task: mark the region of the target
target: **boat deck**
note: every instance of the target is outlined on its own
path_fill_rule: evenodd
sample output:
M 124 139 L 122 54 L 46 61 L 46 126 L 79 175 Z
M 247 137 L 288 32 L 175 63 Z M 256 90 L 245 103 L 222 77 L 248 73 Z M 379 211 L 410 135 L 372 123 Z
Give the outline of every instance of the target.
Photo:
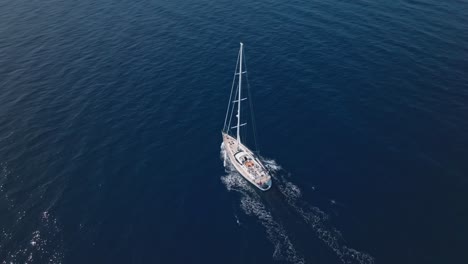
M 238 171 L 240 173 L 252 183 L 258 186 L 262 186 L 266 184 L 271 184 L 271 178 L 269 174 L 267 169 L 261 163 L 253 152 L 249 150 L 246 146 L 241 143 L 238 148 L 237 141 L 232 137 L 226 134 L 223 134 L 223 140 L 225 144 L 225 148 L 228 153 L 229 158 Z

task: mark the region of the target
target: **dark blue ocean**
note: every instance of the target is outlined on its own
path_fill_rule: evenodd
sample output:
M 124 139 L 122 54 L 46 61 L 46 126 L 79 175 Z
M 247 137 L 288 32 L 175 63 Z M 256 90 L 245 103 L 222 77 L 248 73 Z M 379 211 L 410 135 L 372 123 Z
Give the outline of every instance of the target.
M 411 264 L 468 263 L 468 2 L 464 0 L 329 1 L 303 0 L 218 1 L 164 0 L 75 1 L 67 0 L 4 0 L 0 2 L 0 264 L 9 263 L 338 263 L 406 263 Z M 240 41 L 244 42 L 260 151 L 264 161 L 275 173 L 272 190 L 262 193 L 222 165 L 221 133 Z

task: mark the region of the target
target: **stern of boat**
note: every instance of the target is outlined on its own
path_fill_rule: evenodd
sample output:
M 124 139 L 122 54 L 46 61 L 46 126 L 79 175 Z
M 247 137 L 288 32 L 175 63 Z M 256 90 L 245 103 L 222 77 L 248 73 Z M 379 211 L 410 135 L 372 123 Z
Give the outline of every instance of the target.
M 257 185 L 257 186 L 260 190 L 265 191 L 269 190 L 272 186 L 272 182 L 271 177 L 270 175 L 270 179 L 262 185 Z

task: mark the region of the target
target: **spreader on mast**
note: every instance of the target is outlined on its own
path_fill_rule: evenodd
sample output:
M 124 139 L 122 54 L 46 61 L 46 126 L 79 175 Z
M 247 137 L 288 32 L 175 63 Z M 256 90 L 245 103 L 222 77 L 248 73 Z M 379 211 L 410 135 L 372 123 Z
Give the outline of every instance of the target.
M 235 71 L 234 72 L 234 79 L 232 84 L 228 107 L 226 113 L 225 124 L 222 132 L 223 138 L 223 145 L 225 149 L 224 155 L 225 161 L 229 160 L 236 170 L 247 180 L 261 190 L 265 191 L 271 188 L 272 184 L 270 172 L 267 169 L 262 162 L 260 157 L 253 152 L 245 145 L 241 142 L 240 127 L 246 125 L 246 123 L 241 123 L 241 102 L 248 98 L 242 98 L 242 76 L 245 72 L 243 70 L 243 61 L 244 57 L 243 50 L 243 43 L 240 43 L 240 47 Z M 233 103 L 237 103 L 237 125 L 232 127 L 230 125 L 235 108 L 234 107 Z M 230 135 L 228 130 L 236 128 L 236 135 Z M 239 75 L 237 86 L 238 92 L 234 89 L 236 82 L 236 75 Z M 249 87 L 247 78 L 247 87 Z M 252 122 L 253 120 L 253 111 L 252 113 Z
M 243 44 L 241 41 L 240 45 L 240 49 L 239 53 L 240 55 L 239 74 L 238 93 L 238 100 L 237 105 L 238 103 L 237 116 L 237 147 L 239 150 L 240 143 L 241 145 L 240 132 L 240 121 L 241 115 L 240 117 L 241 111 L 241 96 L 242 72 L 242 66 L 243 48 Z

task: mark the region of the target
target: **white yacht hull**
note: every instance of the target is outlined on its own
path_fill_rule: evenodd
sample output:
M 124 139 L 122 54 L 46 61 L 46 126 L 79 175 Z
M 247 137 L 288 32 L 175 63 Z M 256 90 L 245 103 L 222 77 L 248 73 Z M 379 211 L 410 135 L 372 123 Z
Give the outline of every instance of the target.
M 226 153 L 226 155 L 230 162 L 241 175 L 252 184 L 262 191 L 266 191 L 271 188 L 272 184 L 271 177 L 268 170 L 266 168 L 261 162 L 256 155 L 243 144 L 238 144 L 236 139 L 224 132 L 222 133 L 224 146 Z

